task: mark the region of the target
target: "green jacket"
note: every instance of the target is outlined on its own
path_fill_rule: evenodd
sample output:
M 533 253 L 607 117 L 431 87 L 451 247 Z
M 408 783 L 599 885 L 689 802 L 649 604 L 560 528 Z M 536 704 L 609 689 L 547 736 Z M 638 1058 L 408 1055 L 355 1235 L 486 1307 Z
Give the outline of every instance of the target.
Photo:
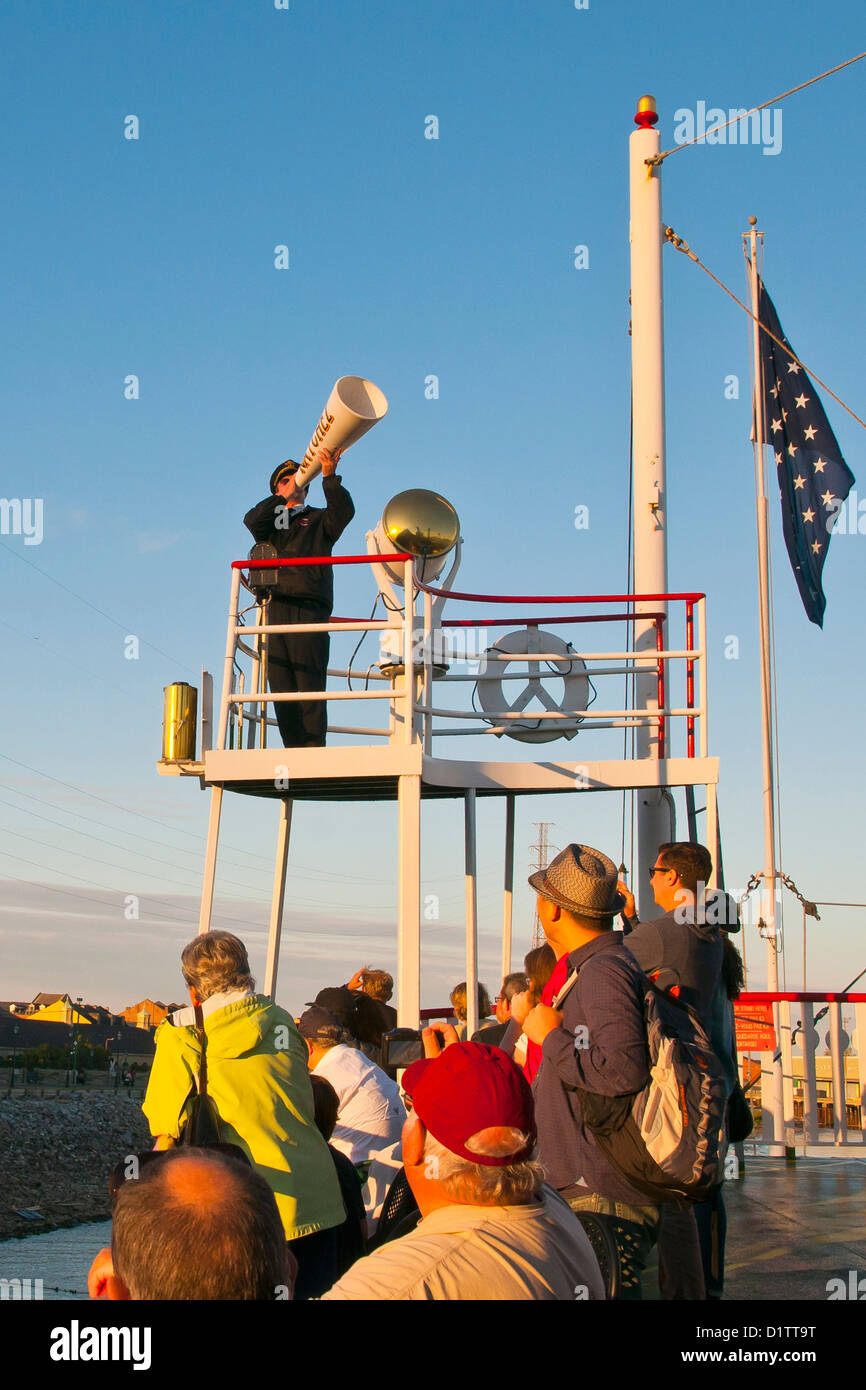
M 254 995 L 218 1009 L 204 1019 L 207 1053 L 208 1088 L 221 1118 L 224 1141 L 238 1144 L 273 1189 L 287 1237 L 291 1239 L 342 1224 L 345 1216 L 336 1170 L 323 1137 L 315 1126 L 312 1090 L 307 1065 L 307 1050 L 291 1016 L 264 996 Z M 143 1106 L 153 1135 L 179 1136 L 198 1073 L 200 1048 L 194 1029 L 165 1021 L 157 1028 L 155 1057 Z

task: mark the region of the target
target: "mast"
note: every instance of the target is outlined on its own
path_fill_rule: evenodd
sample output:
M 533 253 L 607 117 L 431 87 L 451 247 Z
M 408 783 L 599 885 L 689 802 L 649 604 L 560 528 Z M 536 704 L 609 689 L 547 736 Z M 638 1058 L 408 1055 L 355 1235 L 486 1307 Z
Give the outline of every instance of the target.
M 660 166 L 646 163 L 660 151 L 655 98 L 642 96 L 634 120 L 638 128 L 630 136 L 630 205 L 632 356 L 634 593 L 667 593 L 667 500 L 665 478 L 665 406 L 663 349 L 662 232 Z M 659 844 L 675 838 L 672 801 L 663 787 L 639 792 L 637 809 L 638 865 L 635 888 L 641 917 L 652 916 L 654 905 L 646 870 L 654 861 Z M 656 650 L 655 626 L 651 621 L 634 622 L 634 651 L 652 653 L 652 661 L 636 665 L 634 708 L 648 711 L 657 709 Z M 646 759 L 659 757 L 657 721 L 650 721 L 636 730 L 636 757 Z M 666 610 L 666 605 L 647 601 L 636 605 L 636 613 Z
M 776 893 L 774 759 L 772 720 L 771 641 L 769 579 L 768 502 L 766 490 L 764 398 L 759 320 L 759 279 L 757 263 L 757 236 L 756 217 L 749 217 L 751 232 L 743 234 L 749 243 L 750 279 L 753 324 L 754 433 L 758 568 L 761 698 L 763 809 L 764 831 L 764 872 L 761 897 L 761 913 L 767 945 L 767 991 L 778 992 L 778 930 L 776 922 Z M 772 1091 L 773 1132 L 769 1138 L 778 1144 L 784 1141 L 784 1117 L 781 1058 L 773 1061 Z M 781 1039 L 779 1003 L 773 1003 L 773 1018 L 777 1038 Z

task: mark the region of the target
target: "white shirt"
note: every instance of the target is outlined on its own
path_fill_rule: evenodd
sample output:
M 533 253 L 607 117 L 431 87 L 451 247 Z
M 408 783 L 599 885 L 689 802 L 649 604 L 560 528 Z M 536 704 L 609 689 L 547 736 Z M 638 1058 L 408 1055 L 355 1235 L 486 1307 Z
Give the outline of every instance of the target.
M 337 1123 L 330 1142 L 356 1164 L 364 1162 L 375 1152 L 399 1140 L 406 1115 L 397 1084 L 357 1049 L 340 1044 L 327 1050 L 312 1070 L 332 1085 L 339 1099 Z

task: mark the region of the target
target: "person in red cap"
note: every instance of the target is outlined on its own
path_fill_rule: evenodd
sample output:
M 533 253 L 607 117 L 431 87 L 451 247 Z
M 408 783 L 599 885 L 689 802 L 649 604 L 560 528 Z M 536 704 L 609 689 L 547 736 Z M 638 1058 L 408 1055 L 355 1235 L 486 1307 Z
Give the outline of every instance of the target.
M 325 1296 L 325 1300 L 604 1300 L 605 1292 L 598 1264 L 580 1222 L 556 1193 L 544 1185 L 543 1169 L 533 1159 L 536 1131 L 532 1093 L 520 1069 L 500 1049 L 473 1042 L 458 1042 L 454 1028 L 440 1025 L 424 1031 L 426 1058 L 411 1065 L 402 1076 L 409 1114 L 402 1135 L 404 1167 L 422 1218 L 415 1229 L 357 1262 Z

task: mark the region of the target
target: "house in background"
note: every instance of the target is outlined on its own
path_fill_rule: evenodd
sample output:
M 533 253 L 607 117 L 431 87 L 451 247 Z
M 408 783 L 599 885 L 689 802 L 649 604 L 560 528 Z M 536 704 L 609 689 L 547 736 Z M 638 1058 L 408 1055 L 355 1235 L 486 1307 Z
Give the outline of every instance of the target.
M 36 996 L 25 1016 L 32 1022 L 58 1023 L 72 1025 L 91 1026 L 93 1020 L 87 1016 L 84 1007 L 77 1007 L 71 1000 L 68 994 L 41 994 Z
M 122 1017 L 129 1026 L 152 1031 L 171 1013 L 183 1006 L 175 1003 L 166 1004 L 148 998 L 123 1010 Z

